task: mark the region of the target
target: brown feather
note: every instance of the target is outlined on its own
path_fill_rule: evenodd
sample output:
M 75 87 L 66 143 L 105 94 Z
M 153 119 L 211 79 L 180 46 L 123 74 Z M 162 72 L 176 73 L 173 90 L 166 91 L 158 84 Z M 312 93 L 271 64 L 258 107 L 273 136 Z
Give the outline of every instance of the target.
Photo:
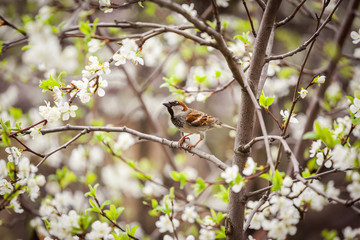
M 213 117 L 202 112 L 197 110 L 191 109 L 192 110 L 188 115 L 186 121 L 193 126 L 197 126 L 195 127 L 202 126 L 212 126 L 217 120 Z

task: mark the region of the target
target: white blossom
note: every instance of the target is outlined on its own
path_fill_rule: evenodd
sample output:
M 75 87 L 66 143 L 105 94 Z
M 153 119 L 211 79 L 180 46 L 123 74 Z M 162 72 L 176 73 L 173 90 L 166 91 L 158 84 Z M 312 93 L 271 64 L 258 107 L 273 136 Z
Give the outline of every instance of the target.
M 41 132 L 40 133 L 41 127 L 33 127 L 31 128 L 30 129 L 30 135 L 32 139 L 36 139 L 37 137 L 38 136 L 39 136 Z
M 360 29 L 358 32 L 354 31 L 353 30 L 350 34 L 350 36 L 353 40 L 352 43 L 354 44 L 358 44 L 360 41 Z
M 158 229 L 159 227 L 159 232 L 161 233 L 168 232 L 172 233 L 174 232 L 174 228 L 176 229 L 180 224 L 179 220 L 178 220 L 174 218 L 171 220 L 168 215 L 161 215 L 159 219 L 155 224 Z
M 348 184 L 346 188 L 349 193 L 351 198 L 353 199 L 357 199 L 360 198 L 360 182 L 358 181 L 354 181 L 350 184 Z
M 111 4 L 111 1 L 109 0 L 99 0 L 99 6 L 100 10 L 104 11 L 104 13 L 111 13 L 113 10 L 113 8 L 110 8 Z
M 94 84 L 94 85 L 91 89 L 92 92 L 97 91 L 98 96 L 103 97 L 105 94 L 105 90 L 102 88 L 106 88 L 108 85 L 108 84 L 107 80 L 103 79 L 100 75 L 98 78 L 98 80 L 97 84 Z
M 8 174 L 6 161 L 2 159 L 0 159 L 0 179 L 3 178 L 5 178 Z
M 308 90 L 302 88 L 300 92 L 299 93 L 301 98 L 303 99 L 307 96 L 308 92 Z
M 350 111 L 354 114 L 355 118 L 359 118 L 360 116 L 360 99 L 356 98 L 354 98 L 354 102 L 350 107 Z
M 210 216 L 205 216 L 204 220 L 203 218 L 203 224 L 202 222 L 203 227 L 205 227 L 207 229 L 212 229 L 215 225 L 216 224 Z
M 281 109 L 280 114 L 283 118 L 283 121 L 286 122 L 289 117 L 289 113 L 290 114 L 288 110 L 282 110 Z M 294 123 L 296 124 L 300 122 L 295 118 L 296 114 L 292 113 L 290 120 L 290 123 Z
M 101 41 L 97 39 L 91 39 L 88 43 L 88 47 L 89 47 L 88 51 L 91 53 L 95 53 L 96 52 L 100 49 L 102 45 L 102 41 Z
M 255 171 L 256 164 L 254 160 L 252 159 L 254 158 L 248 157 L 243 172 L 244 175 L 249 176 Z
M 313 141 L 313 142 L 309 151 L 310 155 L 310 157 L 314 157 L 319 149 L 320 149 L 321 145 L 321 140 L 316 140 L 318 141 Z
M 213 230 L 205 229 L 200 229 L 200 231 L 199 240 L 214 240 L 216 235 L 215 236 L 215 232 Z
M 231 188 L 233 192 L 238 193 L 239 193 L 244 186 L 245 184 L 246 183 L 242 181 L 242 182 L 234 184 Z
M 24 211 L 21 207 L 20 203 L 19 203 L 17 198 L 18 198 L 17 196 L 13 198 L 10 202 L 10 207 L 12 207 L 14 211 L 14 212 L 19 213 L 23 213 Z
M 354 161 L 356 157 L 357 154 L 355 149 L 354 148 L 348 149 L 350 148 L 340 145 L 336 145 L 333 150 L 332 153 L 332 155 L 333 167 L 336 168 L 343 170 L 354 167 Z
M 68 102 L 65 102 L 60 108 L 60 112 L 64 113 L 63 114 L 62 118 L 64 121 L 69 120 L 70 116 L 74 118 L 75 116 L 76 118 L 76 114 L 75 111 L 79 108 L 75 105 L 71 105 L 71 107 Z
M 39 108 L 39 112 L 41 116 L 45 118 L 48 122 L 57 122 L 61 115 L 61 113 L 58 107 L 52 107 L 50 106 L 50 102 L 45 101 L 46 106 L 40 106 Z
M 216 0 L 217 5 L 220 7 L 224 7 L 224 8 L 229 6 L 229 0 Z
M 118 137 L 117 141 L 114 146 L 117 149 L 124 151 L 131 147 L 131 146 L 135 144 L 135 140 L 133 136 L 131 134 L 127 133 L 120 133 Z
M 118 51 L 113 55 L 113 59 L 115 62 L 115 66 L 118 66 L 126 63 L 126 60 L 129 60 L 136 64 L 144 65 L 144 60 L 140 57 L 138 57 L 138 54 L 139 48 L 134 39 L 125 39 L 122 41 L 122 45 Z
M 186 4 L 182 4 L 181 6 L 190 16 L 195 17 L 197 16 L 197 12 L 194 8 L 194 3 L 189 4 L 191 5 Z M 187 21 L 184 17 L 184 22 L 188 22 Z M 182 14 L 181 17 L 183 17 Z
M 280 65 L 279 67 L 280 61 L 278 60 L 273 60 L 275 61 L 270 61 L 269 63 L 267 75 L 271 77 L 272 76 L 273 76 L 278 72 L 281 70 Z
M 349 226 L 347 226 L 347 227 L 343 229 L 344 240 L 355 240 L 359 238 L 360 236 L 360 228 L 353 229 Z
M 99 240 L 106 237 L 109 235 L 112 229 L 109 227 L 108 223 L 104 222 L 101 222 L 98 220 L 91 224 L 92 228 L 92 229 L 90 233 L 86 235 L 86 239 L 89 240 Z
M 238 172 L 239 174 L 239 169 L 237 165 L 233 165 L 232 167 L 229 167 L 225 169 L 225 171 L 221 173 L 221 177 L 225 179 L 226 183 L 229 183 L 235 180 L 237 176 Z
M 333 180 L 332 180 L 327 183 L 326 188 L 325 194 L 331 198 L 334 198 L 339 196 L 340 194 L 340 190 L 336 188 L 335 189 L 334 182 Z
M 321 75 L 318 79 L 318 83 L 322 84 L 325 83 L 326 77 L 322 75 L 322 77 Z
M 198 213 L 196 211 L 195 206 L 186 206 L 182 215 L 181 218 L 184 221 L 186 221 L 190 223 L 194 223 L 196 218 L 198 217 Z
M 0 179 L 0 195 L 4 195 L 4 194 L 8 193 L 8 194 L 12 192 L 13 188 L 13 186 L 5 179 Z
M 22 154 L 21 153 L 18 148 L 14 147 L 7 147 L 6 149 L 5 147 L 5 152 L 9 154 L 8 157 L 8 161 L 10 162 L 14 162 L 16 164 L 20 163 L 19 162 L 19 160 Z

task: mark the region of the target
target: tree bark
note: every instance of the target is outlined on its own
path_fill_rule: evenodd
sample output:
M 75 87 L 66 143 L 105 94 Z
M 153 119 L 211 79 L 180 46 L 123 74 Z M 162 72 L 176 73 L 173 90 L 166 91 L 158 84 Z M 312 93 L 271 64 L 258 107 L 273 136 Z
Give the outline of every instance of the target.
M 253 92 L 255 93 L 258 85 L 265 59 L 266 51 L 269 39 L 281 1 L 282 0 L 269 0 L 266 6 L 264 14 L 260 24 L 258 34 L 255 43 L 254 52 L 250 64 L 247 80 Z M 227 230 L 227 239 L 234 240 L 240 240 L 245 239 L 243 227 L 245 217 L 246 193 L 246 186 L 238 193 L 234 193 L 231 189 L 229 196 L 229 222 Z M 248 93 L 244 89 L 241 93 L 241 99 L 239 113 L 239 117 L 237 125 L 237 133 L 235 141 L 235 149 L 238 149 L 239 146 L 247 143 L 253 138 L 253 129 L 255 125 L 255 107 Z M 233 158 L 233 165 L 236 164 L 238 166 L 241 173 L 244 168 L 247 158 L 250 154 L 250 151 L 241 152 L 235 151 L 235 154 Z

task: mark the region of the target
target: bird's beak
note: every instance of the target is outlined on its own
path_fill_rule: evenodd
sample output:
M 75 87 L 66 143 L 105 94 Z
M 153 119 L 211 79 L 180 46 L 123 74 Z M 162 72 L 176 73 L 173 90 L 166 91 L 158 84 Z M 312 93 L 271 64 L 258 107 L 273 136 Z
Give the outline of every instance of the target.
M 161 103 L 168 108 L 172 107 L 170 106 L 172 105 L 168 102 L 164 102 L 166 103 Z

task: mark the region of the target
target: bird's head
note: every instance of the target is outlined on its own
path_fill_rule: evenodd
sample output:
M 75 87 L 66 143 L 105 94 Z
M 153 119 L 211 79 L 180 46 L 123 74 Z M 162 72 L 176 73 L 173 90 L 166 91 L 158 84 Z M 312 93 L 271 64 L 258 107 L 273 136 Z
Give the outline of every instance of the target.
M 188 110 L 188 107 L 182 102 L 176 100 L 174 101 L 170 101 L 162 104 L 165 106 L 166 106 L 168 111 L 171 116 L 172 117 L 173 117 L 179 114 Z

